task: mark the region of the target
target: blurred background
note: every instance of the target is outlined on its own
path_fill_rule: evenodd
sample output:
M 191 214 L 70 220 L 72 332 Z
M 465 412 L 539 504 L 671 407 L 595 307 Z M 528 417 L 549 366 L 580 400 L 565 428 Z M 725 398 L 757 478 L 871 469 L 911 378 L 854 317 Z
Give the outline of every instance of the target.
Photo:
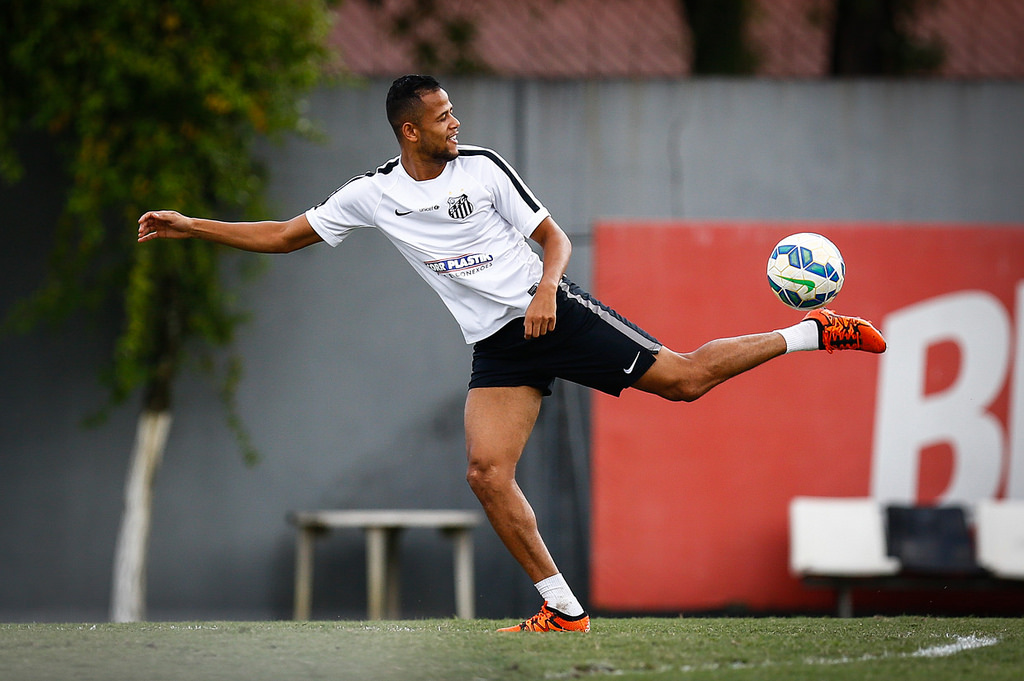
M 477 508 L 465 481 L 462 413 L 471 353 L 452 318 L 380 234 L 366 229 L 335 250 L 323 245 L 283 257 L 240 254 L 189 242 L 135 245 L 136 219 L 144 210 L 166 208 L 227 219 L 287 219 L 320 202 L 346 180 L 398 154 L 384 115 L 384 97 L 393 77 L 413 71 L 438 75 L 462 123 L 461 142 L 494 148 L 516 168 L 575 243 L 569 275 L 585 287 L 602 280 L 597 267 L 644 270 L 644 261 L 595 256 L 595 225 L 603 221 L 741 224 L 789 234 L 807 223 L 880 226 L 957 225 L 1021 234 L 1024 219 L 1024 0 L 451 0 L 78 1 L 13 2 L 0 9 L 0 210 L 5 247 L 0 253 L 0 619 L 7 621 L 103 621 L 111 616 L 116 555 L 124 557 L 126 507 L 152 510 L 142 529 L 146 607 L 135 616 L 152 619 L 277 619 L 291 617 L 296 532 L 286 518 L 296 509 Z M 555 559 L 579 595 L 589 600 L 596 557 L 592 521 L 605 501 L 592 487 L 594 438 L 608 437 L 597 417 L 646 429 L 643 413 L 595 411 L 589 392 L 561 382 L 546 403 L 518 472 Z M 315 557 L 313 618 L 365 617 L 365 552 L 361 533 L 341 530 L 319 541 Z M 451 558 L 448 543 L 433 531 L 408 531 L 403 538 L 402 611 L 405 616 L 446 616 L 452 612 Z M 534 612 L 537 593 L 487 526 L 475 531 L 477 616 L 516 617 Z M 831 594 L 752 601 L 728 594 L 712 603 L 675 596 L 661 603 L 606 597 L 605 612 L 833 612 Z M 994 414 L 1004 435 L 1004 476 L 986 495 L 1000 499 L 1020 498 L 1010 463 L 1024 461 L 1019 379 L 1002 378 Z M 864 438 L 857 483 L 814 493 L 870 496 L 876 383 L 866 386 Z M 981 601 L 900 600 L 887 594 L 871 603 L 875 612 L 997 612 Z M 716 543 L 663 579 L 685 582 L 735 558 Z M 781 507 L 772 533 L 745 535 L 783 562 L 787 543 Z M 620 522 L 627 536 L 648 517 L 687 513 L 686 497 Z M 781 326 L 792 317 L 760 285 L 738 296 L 768 300 Z M 882 322 L 893 309 L 868 290 L 857 297 Z M 962 501 L 933 486 L 909 501 Z M 1017 254 L 999 274 L 1011 285 L 1024 277 Z M 1020 301 L 996 292 L 1020 328 Z M 728 446 L 728 428 L 701 446 L 709 452 Z M 603 556 L 617 552 L 613 533 L 597 536 Z M 624 461 L 633 456 L 628 435 L 612 441 Z M 667 344 L 682 351 L 706 339 L 683 338 Z M 163 437 L 146 425 L 163 414 Z M 686 420 L 688 406 L 674 405 L 674 419 Z M 657 458 L 642 472 L 657 478 Z

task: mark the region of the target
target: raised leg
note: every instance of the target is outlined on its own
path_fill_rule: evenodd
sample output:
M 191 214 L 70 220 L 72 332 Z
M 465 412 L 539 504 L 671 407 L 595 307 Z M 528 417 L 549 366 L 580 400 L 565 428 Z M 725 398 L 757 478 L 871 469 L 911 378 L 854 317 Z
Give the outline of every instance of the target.
M 771 332 L 710 341 L 693 352 L 682 354 L 663 348 L 657 357 L 655 364 L 634 384 L 634 388 L 676 401 L 693 401 L 724 381 L 785 353 L 787 344 L 779 333 Z

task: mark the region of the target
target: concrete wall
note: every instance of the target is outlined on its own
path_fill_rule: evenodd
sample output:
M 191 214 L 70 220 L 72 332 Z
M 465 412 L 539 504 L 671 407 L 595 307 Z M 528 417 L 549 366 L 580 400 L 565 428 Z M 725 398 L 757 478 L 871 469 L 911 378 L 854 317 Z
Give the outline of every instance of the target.
M 366 230 L 336 249 L 320 245 L 292 255 L 265 257 L 266 273 L 241 291 L 254 317 L 240 332 L 236 348 L 246 362 L 239 404 L 264 461 L 252 469 L 243 466 L 212 387 L 197 373 L 180 380 L 169 451 L 157 481 L 149 589 L 152 618 L 276 618 L 289 616 L 294 534 L 285 519 L 289 510 L 328 507 L 476 508 L 465 482 L 461 413 L 471 354 L 445 309 L 380 235 Z M 570 275 L 586 285 L 590 280 L 589 229 L 595 218 L 616 216 L 799 220 L 959 221 L 1024 223 L 1024 83 L 695 81 L 523 82 L 454 79 L 446 84 L 463 125 L 462 141 L 494 147 L 516 167 L 576 243 Z M 78 421 L 103 399 L 95 378 L 115 326 L 110 320 L 95 326 L 76 322 L 57 332 L 0 340 L 0 620 L 96 620 L 106 618 L 113 547 L 135 417 L 131 406 L 116 411 L 106 427 L 83 431 Z M 311 99 L 310 115 L 326 132 L 327 144 L 292 141 L 263 149 L 271 174 L 272 218 L 289 217 L 318 202 L 349 177 L 375 167 L 397 152 L 382 113 L 386 81 L 323 91 Z M 586 594 L 587 395 L 575 386 L 561 386 L 547 403 L 519 472 L 556 558 L 578 591 Z M 40 282 L 61 180 L 49 173 L 54 161 L 43 149 L 31 155 L 29 178 L 20 187 L 0 189 L 5 246 L 0 255 L 0 312 Z M 362 537 L 341 532 L 319 544 L 313 616 L 358 618 L 365 611 Z M 408 560 L 402 602 L 409 615 L 444 616 L 451 611 L 450 559 L 446 541 L 428 532 L 409 532 L 402 546 Z M 509 618 L 532 613 L 537 595 L 487 527 L 477 533 L 479 614 Z M 232 264 L 259 256 L 237 255 Z

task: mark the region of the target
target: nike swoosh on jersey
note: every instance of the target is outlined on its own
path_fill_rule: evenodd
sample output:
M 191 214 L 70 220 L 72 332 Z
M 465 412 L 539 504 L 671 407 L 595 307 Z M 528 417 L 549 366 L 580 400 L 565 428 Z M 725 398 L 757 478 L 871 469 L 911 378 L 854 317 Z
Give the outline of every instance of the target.
M 633 361 L 629 367 L 625 369 L 623 369 L 624 373 L 628 375 L 632 373 L 635 367 L 641 353 L 638 352 Z
M 414 211 L 408 210 L 410 211 L 400 211 L 397 209 L 395 209 L 395 215 L 398 216 L 403 216 L 411 214 Z

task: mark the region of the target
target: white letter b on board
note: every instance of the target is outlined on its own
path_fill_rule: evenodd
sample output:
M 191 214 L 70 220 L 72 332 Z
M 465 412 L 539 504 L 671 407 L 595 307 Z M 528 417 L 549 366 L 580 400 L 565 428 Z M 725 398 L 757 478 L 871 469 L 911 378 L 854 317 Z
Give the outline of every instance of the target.
M 987 410 L 1005 381 L 1009 360 L 1010 320 L 999 300 L 984 291 L 964 291 L 931 299 L 889 315 L 883 329 L 889 346 L 881 358 L 871 488 L 872 496 L 886 502 L 916 503 L 920 450 L 931 445 L 949 444 L 955 457 L 950 483 L 939 499 L 944 503 L 970 502 L 995 496 L 1001 479 L 1004 440 L 1001 422 Z M 957 344 L 961 359 L 959 371 L 952 385 L 938 393 L 925 395 L 927 348 L 944 340 Z

